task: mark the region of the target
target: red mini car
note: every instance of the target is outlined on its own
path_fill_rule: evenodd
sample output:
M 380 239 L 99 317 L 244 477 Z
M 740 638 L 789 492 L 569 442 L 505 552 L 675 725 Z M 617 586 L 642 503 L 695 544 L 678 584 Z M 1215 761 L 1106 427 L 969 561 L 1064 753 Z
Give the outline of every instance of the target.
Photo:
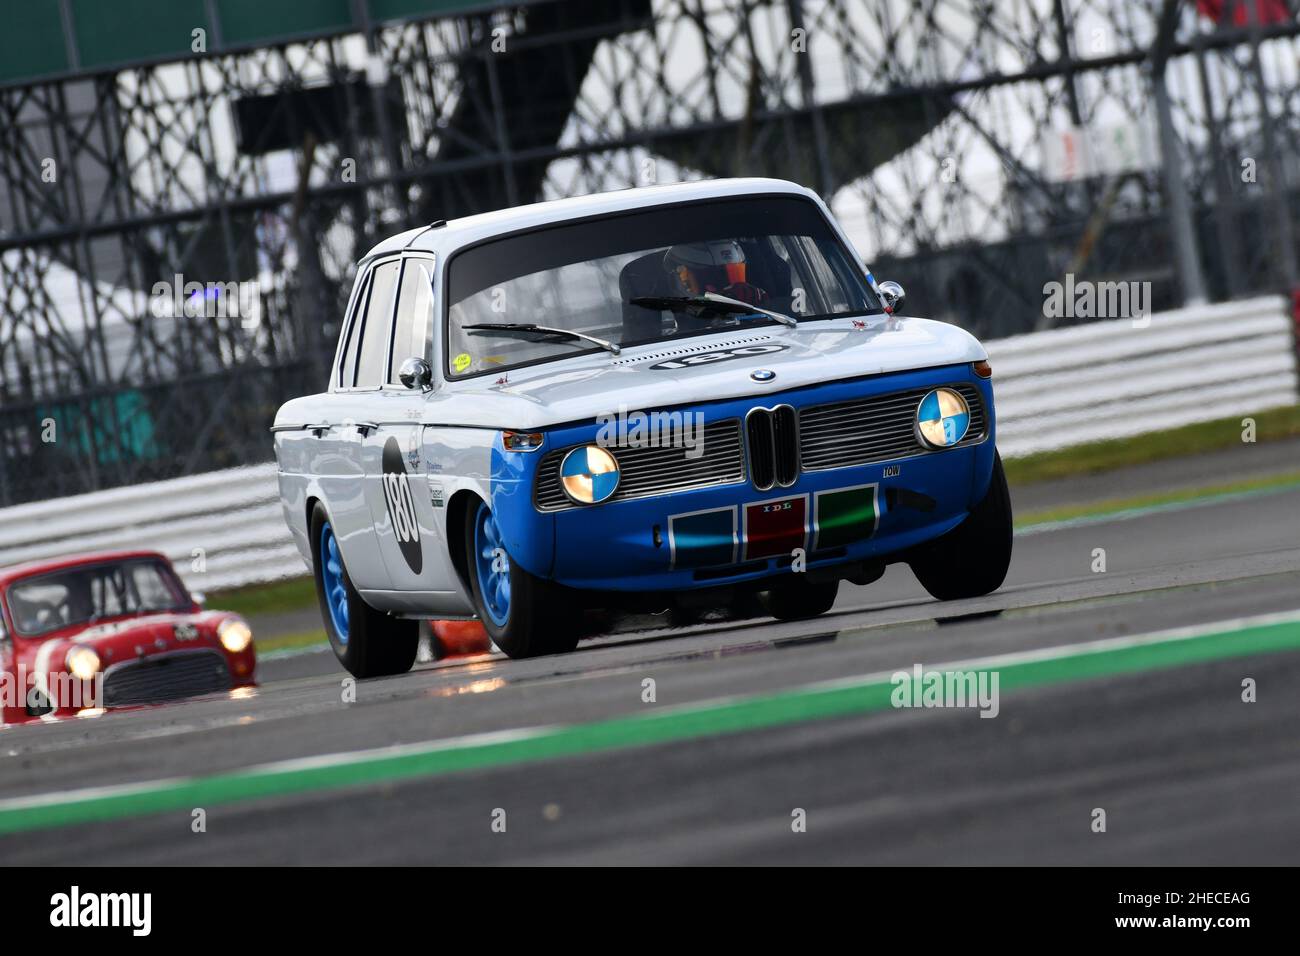
M 118 551 L 61 558 L 0 570 L 0 726 L 42 718 L 73 716 L 106 708 L 149 704 L 255 684 L 256 661 L 251 629 L 234 613 L 203 610 L 162 554 L 150 551 Z

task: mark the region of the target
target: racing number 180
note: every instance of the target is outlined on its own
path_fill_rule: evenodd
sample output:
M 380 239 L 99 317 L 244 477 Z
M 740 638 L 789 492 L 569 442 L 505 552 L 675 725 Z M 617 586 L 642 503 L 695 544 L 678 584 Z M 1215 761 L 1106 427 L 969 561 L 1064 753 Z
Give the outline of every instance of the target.
M 384 475 L 382 484 L 389 514 L 398 540 L 403 543 L 419 540 L 419 533 L 412 493 L 405 473 L 389 473 Z

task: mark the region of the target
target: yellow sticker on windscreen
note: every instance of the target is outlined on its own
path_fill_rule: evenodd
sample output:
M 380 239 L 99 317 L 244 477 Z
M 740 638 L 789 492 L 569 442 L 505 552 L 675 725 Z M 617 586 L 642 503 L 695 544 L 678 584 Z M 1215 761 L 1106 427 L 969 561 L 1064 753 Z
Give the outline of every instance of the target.
M 470 354 L 462 352 L 456 356 L 453 361 L 453 367 L 456 373 L 460 373 L 469 368 L 473 361 Z

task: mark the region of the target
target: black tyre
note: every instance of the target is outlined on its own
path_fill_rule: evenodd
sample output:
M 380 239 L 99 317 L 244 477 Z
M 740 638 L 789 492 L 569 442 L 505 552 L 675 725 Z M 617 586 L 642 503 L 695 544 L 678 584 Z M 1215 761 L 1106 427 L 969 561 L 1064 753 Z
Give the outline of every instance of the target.
M 351 583 L 324 506 L 318 502 L 313 511 L 310 525 L 315 583 L 327 635 L 338 660 L 349 673 L 360 679 L 404 673 L 410 670 L 415 660 L 418 647 L 418 621 L 396 618 L 376 610 L 365 603 Z
M 798 620 L 812 618 L 823 614 L 834 605 L 840 581 L 810 582 L 801 573 L 784 579 L 762 594 L 762 601 L 768 613 L 779 620 Z
M 994 468 L 988 492 L 960 525 L 916 552 L 909 563 L 921 584 L 937 600 L 953 600 L 983 596 L 999 588 L 1005 580 L 1012 552 L 1012 511 L 1009 492 L 1000 456 L 995 452 Z
M 468 573 L 475 608 L 488 634 L 496 645 L 511 658 L 524 658 L 572 651 L 578 643 L 581 630 L 576 608 L 556 586 L 532 575 L 508 556 L 494 515 L 485 503 L 480 502 L 477 507 L 471 507 L 465 530 Z

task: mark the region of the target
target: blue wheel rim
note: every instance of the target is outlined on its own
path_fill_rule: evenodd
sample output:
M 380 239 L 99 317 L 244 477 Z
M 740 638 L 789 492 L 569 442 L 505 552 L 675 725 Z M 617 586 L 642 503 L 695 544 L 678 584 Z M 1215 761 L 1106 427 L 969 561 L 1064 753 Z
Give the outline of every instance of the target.
M 480 505 L 475 521 L 475 533 L 474 538 L 476 571 L 484 611 L 496 627 L 505 627 L 509 617 L 511 596 L 510 591 L 510 565 L 495 518 L 486 505 Z
M 324 593 L 332 624 L 340 643 L 347 645 L 349 633 L 348 602 L 343 580 L 343 567 L 337 543 L 330 524 L 326 522 L 322 527 L 319 544 L 320 550 L 320 563 Z

